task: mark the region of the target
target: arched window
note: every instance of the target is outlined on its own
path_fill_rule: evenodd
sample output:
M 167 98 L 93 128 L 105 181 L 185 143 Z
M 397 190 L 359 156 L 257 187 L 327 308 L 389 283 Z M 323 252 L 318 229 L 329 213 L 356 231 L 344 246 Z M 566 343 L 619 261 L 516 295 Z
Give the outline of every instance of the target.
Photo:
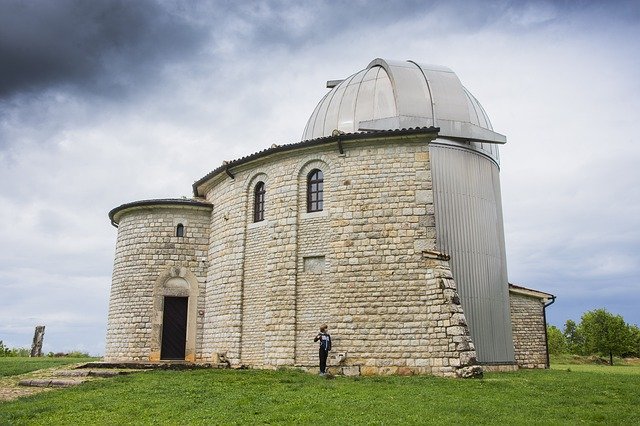
M 315 212 L 323 210 L 323 175 L 322 171 L 318 169 L 314 169 L 308 174 L 307 179 L 307 212 Z
M 184 225 L 180 223 L 176 227 L 176 236 L 179 237 L 184 237 Z
M 256 184 L 254 191 L 254 222 L 259 222 L 264 220 L 265 200 L 265 184 L 261 181 Z

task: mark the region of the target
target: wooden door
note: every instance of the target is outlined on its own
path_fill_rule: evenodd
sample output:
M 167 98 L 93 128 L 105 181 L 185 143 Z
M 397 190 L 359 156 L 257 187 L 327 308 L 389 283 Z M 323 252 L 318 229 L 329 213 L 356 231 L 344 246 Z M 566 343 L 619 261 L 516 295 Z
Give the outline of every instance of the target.
M 162 334 L 161 357 L 162 360 L 184 360 L 185 356 L 186 340 L 187 313 L 188 297 L 173 297 L 165 296 L 164 302 Z

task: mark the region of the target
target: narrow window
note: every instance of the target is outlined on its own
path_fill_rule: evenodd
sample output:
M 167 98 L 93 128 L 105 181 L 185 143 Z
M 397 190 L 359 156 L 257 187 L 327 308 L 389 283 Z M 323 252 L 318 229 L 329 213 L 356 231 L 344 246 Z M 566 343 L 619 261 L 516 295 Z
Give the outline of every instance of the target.
M 265 186 L 264 182 L 258 182 L 255 187 L 254 192 L 254 222 L 259 222 L 264 220 L 265 198 Z
M 180 223 L 180 224 L 177 225 L 176 230 L 176 236 L 179 237 L 184 237 L 184 225 Z
M 322 171 L 318 169 L 313 169 L 309 174 L 307 178 L 307 212 L 315 212 L 323 210 L 323 175 Z

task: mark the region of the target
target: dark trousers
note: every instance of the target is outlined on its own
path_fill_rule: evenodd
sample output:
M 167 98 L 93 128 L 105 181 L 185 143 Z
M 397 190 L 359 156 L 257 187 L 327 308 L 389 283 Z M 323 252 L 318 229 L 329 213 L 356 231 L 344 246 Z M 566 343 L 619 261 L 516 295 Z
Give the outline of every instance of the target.
M 320 371 L 322 373 L 326 373 L 326 363 L 328 355 L 328 351 L 325 350 L 321 348 L 319 350 Z

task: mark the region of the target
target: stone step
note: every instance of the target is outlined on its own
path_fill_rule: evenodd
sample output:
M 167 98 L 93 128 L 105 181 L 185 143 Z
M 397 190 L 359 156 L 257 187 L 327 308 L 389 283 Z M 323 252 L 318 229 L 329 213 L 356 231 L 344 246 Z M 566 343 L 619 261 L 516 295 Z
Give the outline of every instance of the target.
M 88 375 L 92 377 L 100 377 L 104 378 L 113 377 L 121 375 L 126 375 L 142 371 L 140 370 L 110 370 L 106 369 L 102 370 L 103 369 L 97 370 L 93 369 L 88 371 Z
M 29 379 L 21 380 L 19 383 L 20 386 L 37 387 L 45 387 L 62 388 L 75 386 L 81 384 L 86 380 L 80 379 L 67 379 L 45 378 L 39 378 L 37 379 Z
M 229 368 L 228 364 L 224 363 L 193 362 L 177 361 L 170 361 L 148 362 L 141 361 L 123 362 L 112 362 L 94 361 L 79 366 L 78 369 L 100 369 L 147 370 L 151 369 L 174 370 L 210 369 L 222 369 Z
M 53 373 L 55 376 L 62 377 L 87 377 L 91 371 L 92 370 L 60 370 Z
M 192 363 L 110 363 L 95 362 L 81 365 L 72 370 L 55 370 L 47 372 L 45 377 L 41 377 L 19 380 L 18 385 L 27 387 L 50 388 L 64 388 L 78 385 L 88 380 L 93 377 L 98 378 L 106 378 L 135 373 L 151 369 L 173 369 L 182 370 L 208 368 L 228 368 L 228 364 Z
M 57 370 L 48 371 L 44 377 L 34 377 L 18 381 L 19 386 L 47 388 L 64 388 L 78 385 L 88 380 L 93 377 L 98 378 L 106 378 L 129 374 L 136 372 L 143 371 L 130 369 L 125 370 L 119 369 L 98 369 L 95 368 L 91 369 Z

